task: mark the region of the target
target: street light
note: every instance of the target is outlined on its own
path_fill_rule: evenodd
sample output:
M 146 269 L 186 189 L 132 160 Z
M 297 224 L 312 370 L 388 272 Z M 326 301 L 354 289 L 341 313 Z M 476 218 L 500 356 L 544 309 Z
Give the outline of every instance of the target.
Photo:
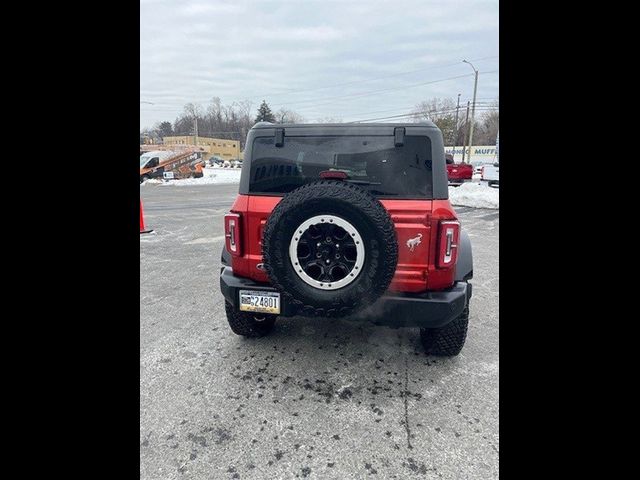
M 474 118 L 476 101 L 476 97 L 478 78 L 478 71 L 468 60 L 463 60 L 463 63 L 469 64 L 474 71 L 475 75 L 474 87 L 472 108 L 471 121 L 469 136 L 469 150 L 468 163 L 471 163 L 471 150 L 473 142 Z

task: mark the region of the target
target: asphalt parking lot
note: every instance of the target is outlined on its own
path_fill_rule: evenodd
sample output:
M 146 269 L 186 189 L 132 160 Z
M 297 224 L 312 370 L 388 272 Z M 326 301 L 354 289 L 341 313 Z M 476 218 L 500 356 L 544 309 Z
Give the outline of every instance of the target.
M 140 188 L 147 226 L 156 230 L 140 239 L 140 479 L 309 478 L 335 479 L 388 478 L 498 479 L 498 305 L 499 289 L 498 266 L 499 211 L 460 207 L 456 209 L 472 240 L 474 252 L 474 284 L 468 340 L 461 354 L 455 358 L 428 357 L 423 353 L 417 330 L 381 327 L 345 319 L 279 319 L 273 334 L 262 339 L 244 339 L 233 334 L 228 327 L 218 281 L 223 235 L 223 217 L 234 200 L 238 185 L 174 186 L 145 185 Z

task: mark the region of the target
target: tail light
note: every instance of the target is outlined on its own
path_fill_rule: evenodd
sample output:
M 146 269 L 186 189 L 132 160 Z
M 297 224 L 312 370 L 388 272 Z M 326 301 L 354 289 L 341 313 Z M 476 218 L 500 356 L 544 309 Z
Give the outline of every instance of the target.
M 484 179 L 484 173 L 485 167 L 483 167 L 485 166 L 481 167 L 481 178 Z
M 242 256 L 241 243 L 241 229 L 240 214 L 234 213 L 225 214 L 224 220 L 225 234 L 225 243 L 227 251 L 234 256 Z
M 442 268 L 449 268 L 455 265 L 457 260 L 460 225 L 459 221 L 450 220 L 445 221 L 440 221 L 439 226 L 439 237 L 438 248 L 437 267 Z

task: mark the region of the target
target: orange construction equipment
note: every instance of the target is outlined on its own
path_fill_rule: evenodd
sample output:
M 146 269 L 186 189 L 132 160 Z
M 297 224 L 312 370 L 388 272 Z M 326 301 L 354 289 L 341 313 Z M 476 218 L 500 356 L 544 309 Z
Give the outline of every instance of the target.
M 141 199 L 140 200 L 140 234 L 149 233 L 153 231 L 154 230 L 147 230 L 145 227 L 143 211 L 143 207 Z
M 193 177 L 202 177 L 202 172 L 197 171 L 195 167 L 200 164 L 204 165 L 204 160 L 201 159 L 202 152 L 191 150 L 175 153 L 170 156 L 162 158 L 159 151 L 159 155 L 152 158 L 148 153 L 146 156 L 141 155 L 140 184 L 149 179 L 163 179 L 164 173 L 173 172 L 175 179 Z

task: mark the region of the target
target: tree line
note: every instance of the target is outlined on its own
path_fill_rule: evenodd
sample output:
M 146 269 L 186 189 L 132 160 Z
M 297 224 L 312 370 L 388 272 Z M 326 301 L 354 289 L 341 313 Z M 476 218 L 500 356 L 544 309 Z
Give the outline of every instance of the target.
M 163 121 L 141 131 L 140 140 L 141 145 L 146 137 L 150 137 L 157 143 L 166 136 L 190 136 L 196 133 L 200 136 L 239 140 L 243 149 L 247 134 L 254 124 L 260 121 L 266 121 L 274 123 L 306 123 L 306 118 L 294 111 L 282 108 L 274 113 L 264 99 L 254 115 L 252 101 L 235 102 L 225 106 L 217 96 L 205 107 L 190 102 L 184 106 L 183 111 L 173 122 Z M 464 145 L 470 123 L 466 118 L 466 105 L 461 105 L 458 112 L 458 119 L 456 123 L 456 104 L 452 98 L 433 98 L 416 104 L 408 120 L 416 123 L 427 119 L 434 122 L 442 131 L 445 145 L 452 145 L 455 138 L 455 144 L 459 146 Z M 495 145 L 499 124 L 498 101 L 487 103 L 478 103 L 476 108 L 473 145 Z M 342 119 L 328 118 L 317 119 L 317 123 L 341 123 Z
M 282 108 L 274 113 L 266 102 L 262 102 L 255 116 L 253 112 L 253 104 L 249 101 L 235 102 L 229 105 L 224 105 L 218 97 L 214 97 L 208 106 L 203 108 L 200 104 L 189 103 L 184 106 L 183 111 L 173 122 L 166 121 L 158 122 L 150 128 L 146 128 L 141 131 L 141 144 L 146 136 L 153 139 L 155 143 L 168 136 L 191 136 L 197 132 L 198 136 L 240 140 L 242 149 L 248 132 L 258 121 L 267 121 L 275 123 L 303 123 L 307 120 L 296 112 Z
M 459 147 L 468 143 L 468 137 L 471 120 L 471 114 L 472 104 L 469 108 L 469 117 L 467 121 L 467 105 L 460 105 L 456 124 L 456 111 L 457 103 L 451 98 L 434 98 L 416 104 L 413 110 L 413 121 L 432 120 L 442 132 L 445 145 L 450 146 L 454 144 Z M 474 123 L 473 145 L 495 145 L 499 128 L 499 105 L 497 100 L 490 102 L 476 102 L 476 107 Z

